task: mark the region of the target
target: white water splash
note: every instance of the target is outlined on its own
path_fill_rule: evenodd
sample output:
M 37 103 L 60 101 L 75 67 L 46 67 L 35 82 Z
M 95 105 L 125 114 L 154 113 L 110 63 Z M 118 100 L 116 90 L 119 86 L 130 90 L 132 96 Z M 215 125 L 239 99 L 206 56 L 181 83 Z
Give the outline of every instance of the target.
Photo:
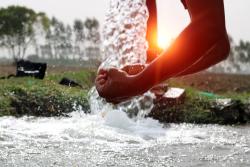
M 249 166 L 250 144 L 250 133 L 249 126 L 241 127 L 237 127 L 213 125 L 169 124 L 165 129 L 156 121 L 148 118 L 135 122 L 129 118 L 124 112 L 114 110 L 108 113 L 104 119 L 101 114 L 85 115 L 83 111 L 73 112 L 70 118 L 47 118 L 25 117 L 21 118 L 5 117 L 0 117 L 0 166 L 89 166 L 166 166 L 167 163 L 170 166 L 214 166 L 215 163 L 218 166 Z
M 148 47 L 146 39 L 145 40 L 146 34 L 148 14 L 148 10 L 146 4 L 146 0 L 110 0 L 110 3 L 108 11 L 106 15 L 103 32 L 104 41 L 103 42 L 103 57 L 104 61 L 100 67 L 105 69 L 113 67 L 117 68 L 121 68 L 127 65 L 138 64 L 145 64 L 146 60 L 146 51 Z
M 146 63 L 146 59 L 147 57 L 146 52 L 148 48 L 146 38 L 146 34 L 148 15 L 148 10 L 146 4 L 146 0 L 110 0 L 110 5 L 106 17 L 103 32 L 104 39 L 103 44 L 103 62 L 99 68 L 101 69 L 118 68 L 123 68 L 124 66 L 131 65 L 139 64 L 141 65 Z M 131 116 L 131 117 L 136 116 L 137 120 L 144 118 L 144 116 L 150 112 L 153 106 L 153 99 L 154 97 L 152 93 L 148 92 L 142 96 L 136 97 L 130 100 L 118 105 L 113 105 L 108 103 L 103 99 L 99 96 L 95 88 L 92 88 L 89 94 L 89 101 L 92 113 L 95 114 L 102 112 L 104 117 L 108 112 L 116 111 L 117 112 L 124 112 Z

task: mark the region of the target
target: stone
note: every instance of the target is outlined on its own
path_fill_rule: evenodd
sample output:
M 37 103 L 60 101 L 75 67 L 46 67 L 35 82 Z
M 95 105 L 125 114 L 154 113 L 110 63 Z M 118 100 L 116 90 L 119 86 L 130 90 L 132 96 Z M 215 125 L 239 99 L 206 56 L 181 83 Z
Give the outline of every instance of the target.
M 243 107 L 243 103 L 242 102 L 238 100 L 226 99 L 217 99 L 213 102 L 212 103 L 210 108 L 211 110 L 211 112 L 216 113 L 214 114 L 218 117 L 224 118 L 223 119 L 224 124 L 226 124 L 239 123 L 237 122 L 243 123 L 245 122 L 244 115 L 245 115 Z
M 182 108 L 184 103 L 185 101 L 186 93 L 184 89 L 178 88 L 174 88 L 170 87 L 172 88 L 168 88 L 166 92 L 165 92 L 160 96 L 155 96 L 154 101 L 153 99 L 154 106 L 148 116 L 158 120 L 161 122 L 168 123 L 176 123 L 180 122 L 181 118 L 183 114 Z
M 250 100 L 248 103 L 244 104 L 244 112 L 246 116 L 246 117 L 250 122 Z
M 65 77 L 64 78 L 63 77 L 59 83 L 61 85 L 72 87 L 78 87 L 83 88 L 80 84 L 73 80 Z
M 166 83 L 161 83 L 163 84 L 159 84 L 153 87 L 150 91 L 152 93 L 157 97 L 155 98 L 159 98 L 163 96 L 168 90 L 168 84 Z
M 154 104 L 157 105 L 161 105 L 170 107 L 173 106 L 183 104 L 185 101 L 186 93 L 184 89 L 178 88 L 170 88 L 161 96 L 159 96 L 154 99 Z

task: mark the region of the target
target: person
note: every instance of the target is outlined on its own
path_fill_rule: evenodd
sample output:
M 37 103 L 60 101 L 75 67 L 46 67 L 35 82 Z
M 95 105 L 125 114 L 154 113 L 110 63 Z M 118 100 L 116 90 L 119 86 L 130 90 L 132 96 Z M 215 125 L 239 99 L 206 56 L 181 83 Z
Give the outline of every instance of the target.
M 149 50 L 148 54 L 152 57 L 149 64 L 135 74 L 131 75 L 124 70 L 114 69 L 105 70 L 101 69 L 99 71 L 95 81 L 96 88 L 100 96 L 104 98 L 109 102 L 118 103 L 129 98 L 142 94 L 150 89 L 154 86 L 170 78 L 182 76 L 195 73 L 203 70 L 227 58 L 230 51 L 230 46 L 225 23 L 224 2 L 223 0 L 211 0 L 207 1 L 195 0 L 181 0 L 185 7 L 189 13 L 191 21 L 170 46 L 158 56 L 151 56 L 156 54 L 156 52 L 152 54 L 152 50 L 156 50 L 156 43 L 149 44 Z M 147 4 L 150 16 L 148 22 L 148 27 L 147 38 L 150 42 L 158 34 L 154 33 L 156 25 L 156 0 L 147 0 Z

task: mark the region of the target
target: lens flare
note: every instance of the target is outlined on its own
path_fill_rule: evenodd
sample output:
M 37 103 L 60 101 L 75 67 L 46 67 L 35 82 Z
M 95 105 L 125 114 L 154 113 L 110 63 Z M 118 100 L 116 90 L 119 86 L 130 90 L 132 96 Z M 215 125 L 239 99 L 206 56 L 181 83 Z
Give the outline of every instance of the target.
M 158 37 L 157 41 L 158 45 L 158 47 L 162 49 L 166 49 L 170 44 L 170 42 L 168 38 L 167 39 L 166 35 L 163 35 L 159 34 Z

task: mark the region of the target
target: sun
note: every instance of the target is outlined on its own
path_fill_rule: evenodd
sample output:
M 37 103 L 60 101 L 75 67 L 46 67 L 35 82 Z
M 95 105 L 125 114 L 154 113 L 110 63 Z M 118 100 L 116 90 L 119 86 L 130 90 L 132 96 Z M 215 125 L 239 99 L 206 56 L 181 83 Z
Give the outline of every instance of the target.
M 167 36 L 163 34 L 164 35 L 159 34 L 158 37 L 157 41 L 158 45 L 158 47 L 162 48 L 160 49 L 165 49 L 170 45 L 170 41 L 167 37 Z

